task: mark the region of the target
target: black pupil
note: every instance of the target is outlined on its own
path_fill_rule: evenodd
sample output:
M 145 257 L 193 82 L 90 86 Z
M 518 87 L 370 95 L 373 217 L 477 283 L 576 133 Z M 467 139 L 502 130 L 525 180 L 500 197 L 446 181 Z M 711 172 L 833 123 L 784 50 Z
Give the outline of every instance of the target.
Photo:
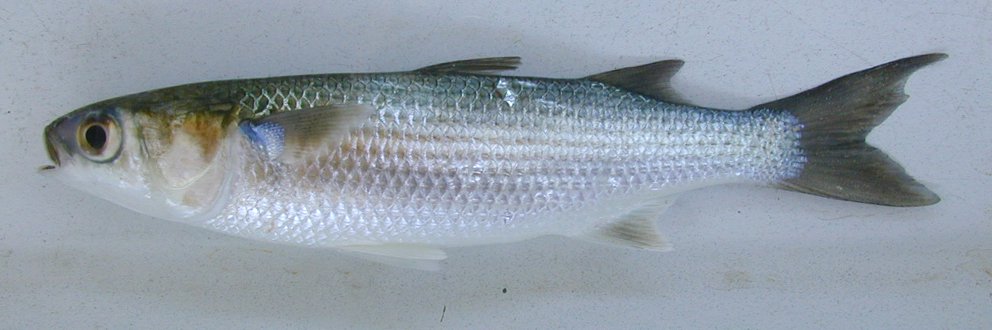
M 91 147 L 96 150 L 102 150 L 106 143 L 107 138 L 107 134 L 104 128 L 98 125 L 94 125 L 87 128 L 85 132 L 85 139 L 87 144 Z

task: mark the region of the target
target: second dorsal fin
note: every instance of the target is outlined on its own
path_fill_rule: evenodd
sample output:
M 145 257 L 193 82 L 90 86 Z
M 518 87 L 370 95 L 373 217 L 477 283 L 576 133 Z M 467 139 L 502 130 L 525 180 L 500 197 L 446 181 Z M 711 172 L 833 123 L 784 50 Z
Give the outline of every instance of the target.
M 520 64 L 520 57 L 493 57 L 489 58 L 480 58 L 441 63 L 420 68 L 413 71 L 424 73 L 457 73 L 484 74 L 503 71 L 515 70 Z
M 637 66 L 622 68 L 589 76 L 584 79 L 593 80 L 631 91 L 660 100 L 671 103 L 690 105 L 671 86 L 671 79 L 685 63 L 681 60 L 665 60 Z

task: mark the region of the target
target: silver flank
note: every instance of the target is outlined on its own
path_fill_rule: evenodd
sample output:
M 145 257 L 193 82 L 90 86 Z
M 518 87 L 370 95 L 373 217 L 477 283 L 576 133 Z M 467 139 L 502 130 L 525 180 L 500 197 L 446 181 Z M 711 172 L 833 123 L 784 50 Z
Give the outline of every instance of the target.
M 726 111 L 666 103 L 593 81 L 486 76 L 399 73 L 389 74 L 335 75 L 269 79 L 235 82 L 243 117 L 249 118 L 331 104 L 359 103 L 372 105 L 378 111 L 339 144 L 329 145 L 324 152 L 294 168 L 272 162 L 257 154 L 245 153 L 243 171 L 235 175 L 229 203 L 206 226 L 228 233 L 288 243 L 322 246 L 385 241 L 449 246 L 512 241 L 549 234 L 575 234 L 610 220 L 644 202 L 703 185 L 730 182 L 776 183 L 799 174 L 806 160 L 799 146 L 801 125 L 793 115 L 779 110 Z

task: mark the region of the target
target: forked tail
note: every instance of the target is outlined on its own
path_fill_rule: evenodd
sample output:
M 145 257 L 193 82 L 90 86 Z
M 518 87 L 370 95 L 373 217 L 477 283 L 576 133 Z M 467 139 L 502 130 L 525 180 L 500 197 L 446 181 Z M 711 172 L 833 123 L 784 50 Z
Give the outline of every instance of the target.
M 783 182 L 784 188 L 811 194 L 851 201 L 896 206 L 921 206 L 937 203 L 941 198 L 905 173 L 904 169 L 880 150 L 864 142 L 868 133 L 887 118 L 908 96 L 902 92 L 905 82 L 912 73 L 925 66 L 943 59 L 948 55 L 936 53 L 905 58 L 847 75 L 796 95 L 753 107 L 752 109 L 778 109 L 788 111 L 797 117 L 802 125 L 800 144 L 807 159 L 802 172 L 797 176 Z

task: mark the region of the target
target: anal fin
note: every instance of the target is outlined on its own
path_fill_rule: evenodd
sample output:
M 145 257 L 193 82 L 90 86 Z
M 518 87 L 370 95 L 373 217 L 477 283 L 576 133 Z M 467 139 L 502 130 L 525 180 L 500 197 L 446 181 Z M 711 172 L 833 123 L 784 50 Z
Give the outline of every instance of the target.
M 671 251 L 672 247 L 669 241 L 657 231 L 655 223 L 660 216 L 673 202 L 674 198 L 670 197 L 664 199 L 645 204 L 613 220 L 599 226 L 584 234 L 581 238 L 598 243 L 641 249 L 660 251 Z

